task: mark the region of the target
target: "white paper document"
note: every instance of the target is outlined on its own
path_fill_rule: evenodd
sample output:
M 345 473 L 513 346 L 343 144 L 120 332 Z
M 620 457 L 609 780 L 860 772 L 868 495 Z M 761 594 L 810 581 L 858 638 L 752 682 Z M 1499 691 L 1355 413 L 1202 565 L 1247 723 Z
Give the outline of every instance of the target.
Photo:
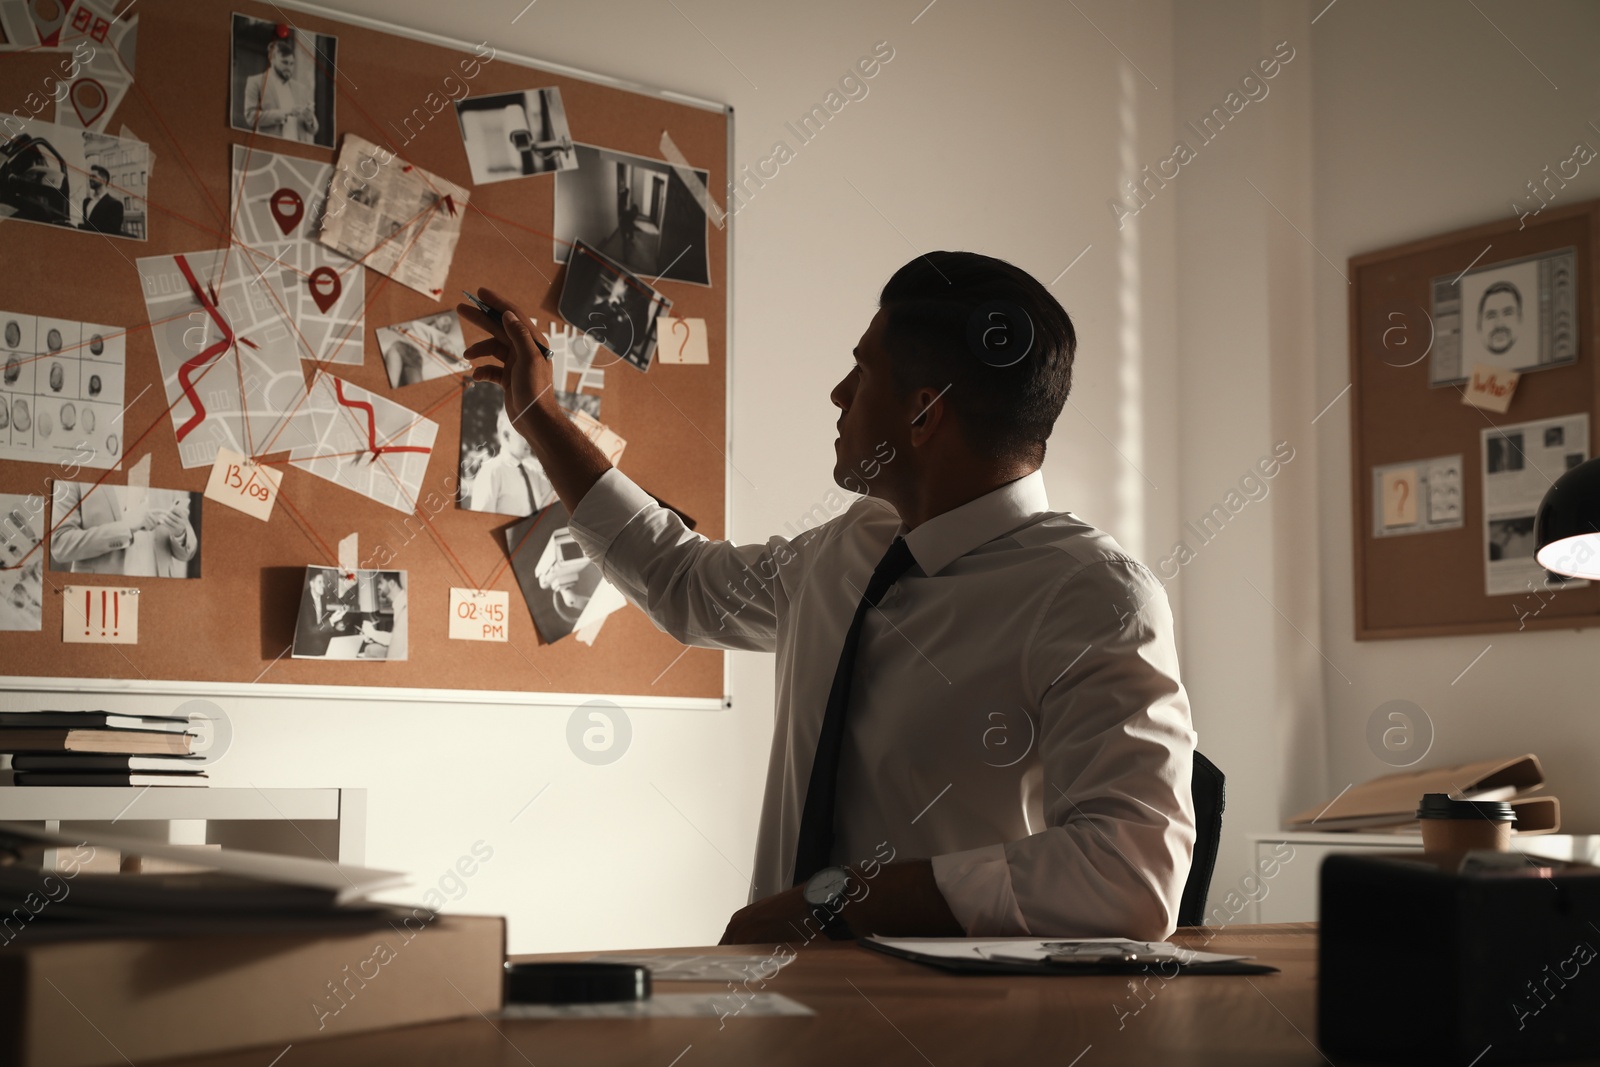
M 1548 573 L 1535 559 L 1535 516 L 1544 495 L 1563 473 L 1588 459 L 1589 419 L 1587 412 L 1481 430 L 1486 595 L 1495 596 L 1584 587 L 1589 583 Z
M 468 190 L 408 163 L 384 149 L 353 134 L 345 134 L 318 238 L 323 244 L 429 297 L 442 297 L 469 197 Z
M 1142 942 L 1124 938 L 1062 939 L 1017 938 L 985 939 L 957 938 L 891 938 L 873 935 L 867 939 L 900 951 L 955 960 L 1039 963 L 1052 956 L 1098 957 L 1104 952 L 1131 952 L 1141 960 L 1163 961 L 1174 960 L 1182 964 L 1226 962 L 1248 959 L 1249 956 L 1196 951 L 1168 942 Z

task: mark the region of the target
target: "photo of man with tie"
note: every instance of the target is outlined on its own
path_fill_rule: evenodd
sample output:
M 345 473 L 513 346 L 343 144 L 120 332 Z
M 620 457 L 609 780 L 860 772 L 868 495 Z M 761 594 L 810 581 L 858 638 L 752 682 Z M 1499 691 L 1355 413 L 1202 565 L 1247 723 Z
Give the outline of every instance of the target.
M 485 288 L 478 295 L 504 315 L 499 322 L 463 303 L 460 316 L 490 336 L 466 349 L 477 380 L 502 384 L 505 406 L 571 515 L 570 534 L 608 580 L 664 630 L 685 644 L 776 654 L 776 715 L 748 905 L 732 915 L 722 942 L 739 944 L 882 935 L 1166 938 L 1174 929 L 1197 835 L 1190 787 L 1196 737 L 1178 667 L 1173 620 L 1161 581 L 1108 535 L 1072 513 L 1051 510 L 1041 469 L 1046 444 L 1069 393 L 1077 337 L 1069 315 L 1041 283 L 1010 263 L 971 252 L 928 252 L 892 275 L 829 400 L 838 409 L 833 478 L 843 488 L 869 491 L 814 528 L 742 546 L 697 535 L 608 462 L 561 410 L 524 308 Z

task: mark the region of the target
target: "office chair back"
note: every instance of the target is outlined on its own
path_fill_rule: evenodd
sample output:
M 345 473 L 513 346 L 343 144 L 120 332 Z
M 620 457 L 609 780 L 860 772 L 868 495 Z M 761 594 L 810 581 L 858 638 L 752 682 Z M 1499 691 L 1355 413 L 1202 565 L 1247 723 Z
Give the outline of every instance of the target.
M 1179 926 L 1197 926 L 1203 924 L 1207 897 L 1219 847 L 1225 801 L 1224 785 L 1226 777 L 1217 766 L 1196 750 L 1194 754 L 1191 787 L 1197 835 L 1191 867 L 1181 899 L 1178 920 Z

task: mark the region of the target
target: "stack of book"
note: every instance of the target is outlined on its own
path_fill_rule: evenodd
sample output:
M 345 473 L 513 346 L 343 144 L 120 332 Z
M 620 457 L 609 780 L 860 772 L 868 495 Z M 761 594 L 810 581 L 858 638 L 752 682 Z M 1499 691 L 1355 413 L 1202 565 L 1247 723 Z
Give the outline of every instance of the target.
M 0 753 L 11 753 L 15 786 L 206 786 L 205 759 L 191 754 L 194 737 L 189 731 L 190 721 L 185 717 L 126 715 L 97 711 L 41 711 L 33 712 L 0 712 Z

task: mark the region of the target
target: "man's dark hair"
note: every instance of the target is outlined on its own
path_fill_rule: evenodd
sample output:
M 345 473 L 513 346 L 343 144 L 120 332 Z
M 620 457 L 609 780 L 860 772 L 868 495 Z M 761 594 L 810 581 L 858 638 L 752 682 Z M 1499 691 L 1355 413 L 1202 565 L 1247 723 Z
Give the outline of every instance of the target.
M 92 173 L 101 176 L 108 185 L 110 181 L 110 174 L 109 169 L 102 165 L 96 164 L 90 167 Z
M 935 251 L 911 260 L 891 277 L 881 292 L 880 305 L 887 313 L 885 338 L 896 386 L 904 393 L 925 385 L 941 391 L 969 444 L 980 453 L 995 460 L 1020 459 L 1037 464 L 1043 460 L 1046 441 L 1069 395 L 1076 342 L 1075 330 L 1067 312 L 1039 281 L 1009 262 L 971 252 Z M 981 309 L 998 301 L 1021 312 L 1029 322 L 1009 324 L 1014 336 L 1025 336 L 1031 323 L 1032 342 L 1025 356 L 1010 365 L 998 365 L 971 342 L 971 326 Z
M 1478 312 L 1478 321 L 1481 326 L 1485 305 L 1490 296 L 1498 292 L 1510 293 L 1516 300 L 1519 319 L 1522 314 L 1522 299 L 1519 289 L 1512 283 L 1508 281 L 1498 281 L 1487 287 L 1481 297 Z

